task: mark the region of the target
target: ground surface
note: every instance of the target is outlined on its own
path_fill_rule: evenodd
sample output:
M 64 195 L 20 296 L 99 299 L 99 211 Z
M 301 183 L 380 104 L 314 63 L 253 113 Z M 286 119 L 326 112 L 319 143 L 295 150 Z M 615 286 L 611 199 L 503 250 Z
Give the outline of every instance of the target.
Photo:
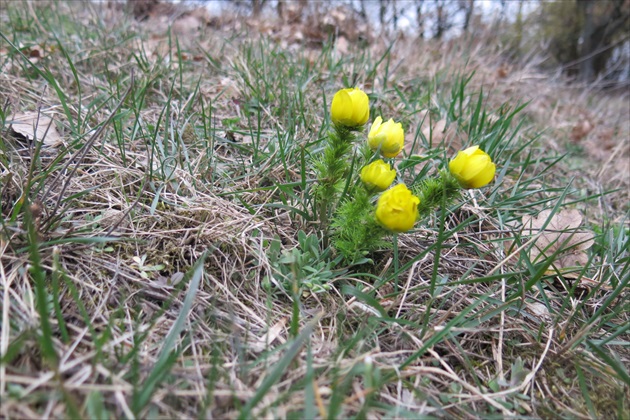
M 537 417 L 622 418 L 630 415 L 628 267 L 628 237 L 630 137 L 628 96 L 599 92 L 596 86 L 577 86 L 536 69 L 537 60 L 507 61 L 498 35 L 439 42 L 376 36 L 342 10 L 286 22 L 156 8 L 138 20 L 124 10 L 79 3 L 5 2 L 0 9 L 0 62 L 2 230 L 0 234 L 2 320 L 0 382 L 3 415 L 8 418 L 67 417 L 269 417 L 344 418 L 533 416 Z M 414 231 L 398 236 L 398 261 L 390 246 L 373 253 L 362 265 L 343 264 L 322 240 L 311 189 L 315 182 L 311 164 L 321 153 L 327 133 L 327 110 L 336 89 L 358 85 L 371 95 L 372 115 L 388 115 L 403 123 L 408 144 L 395 163 L 403 180 L 433 175 L 446 158 L 469 144 L 482 144 L 498 165 L 496 181 L 485 189 L 465 192 L 458 202 L 418 222 Z M 416 165 L 411 155 L 432 157 Z

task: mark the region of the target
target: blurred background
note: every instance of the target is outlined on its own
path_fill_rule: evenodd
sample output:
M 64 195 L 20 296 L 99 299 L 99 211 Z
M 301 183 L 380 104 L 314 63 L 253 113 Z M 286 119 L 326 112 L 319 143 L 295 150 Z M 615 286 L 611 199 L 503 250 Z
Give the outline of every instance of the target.
M 307 21 L 313 24 L 311 30 L 323 30 L 347 37 L 350 42 L 370 42 L 376 38 L 392 39 L 398 36 L 451 40 L 475 37 L 493 43 L 495 48 L 501 48 L 506 57 L 513 60 L 536 59 L 540 67 L 560 72 L 580 82 L 596 83 L 605 89 L 626 87 L 630 78 L 630 0 L 563 0 L 559 1 L 491 0 L 344 0 L 333 1 L 245 0 L 208 0 L 182 3 L 203 5 L 212 15 L 234 14 L 254 19 L 279 21 L 289 25 Z M 159 0 L 128 0 L 132 3 L 157 3 Z M 354 36 L 348 36 L 348 32 L 355 32 Z

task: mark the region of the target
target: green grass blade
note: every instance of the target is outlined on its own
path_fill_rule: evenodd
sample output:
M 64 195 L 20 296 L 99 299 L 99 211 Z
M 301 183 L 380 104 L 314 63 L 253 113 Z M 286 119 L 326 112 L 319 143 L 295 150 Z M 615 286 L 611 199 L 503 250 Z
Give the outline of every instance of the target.
M 178 356 L 177 352 L 172 351 L 184 327 L 203 276 L 203 264 L 207 255 L 207 251 L 199 258 L 195 264 L 186 274 L 190 279 L 189 287 L 179 315 L 166 338 L 162 347 L 157 361 L 142 386 L 133 397 L 133 411 L 137 416 L 149 402 L 159 383 L 164 380 L 170 369 Z
M 275 384 L 279 381 L 284 373 L 298 354 L 310 336 L 322 315 L 318 315 L 305 326 L 300 333 L 294 340 L 292 344 L 283 356 L 268 373 L 254 395 L 243 408 L 238 416 L 239 420 L 246 420 L 250 419 L 252 415 L 252 411 L 272 387 Z
M 28 247 L 31 267 L 30 268 L 31 277 L 35 283 L 36 297 L 36 306 L 39 314 L 41 333 L 39 337 L 40 346 L 44 360 L 49 364 L 51 368 L 56 366 L 58 358 L 54 347 L 52 330 L 49 317 L 48 294 L 46 286 L 46 272 L 41 262 L 41 259 L 38 242 L 39 240 L 37 231 L 29 208 L 26 205 L 24 215 L 28 233 Z

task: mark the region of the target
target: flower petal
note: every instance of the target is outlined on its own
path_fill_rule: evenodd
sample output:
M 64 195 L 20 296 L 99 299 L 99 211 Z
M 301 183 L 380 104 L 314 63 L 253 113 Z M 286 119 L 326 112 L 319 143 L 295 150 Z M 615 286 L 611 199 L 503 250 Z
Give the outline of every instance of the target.
M 476 145 L 458 152 L 456 156 L 449 163 L 449 171 L 459 182 L 465 188 L 480 188 L 488 184 L 494 177 L 496 170 L 496 165 L 492 162 L 491 157 Z
M 491 182 L 495 175 L 496 169 L 496 165 L 490 161 L 490 164 L 486 166 L 483 171 L 479 174 L 475 178 L 472 182 L 473 188 L 480 188 L 486 185 Z
M 463 178 L 467 180 L 471 180 L 483 171 L 491 162 L 489 156 L 485 155 L 474 155 L 469 157 L 464 168 L 463 169 L 460 174 Z
M 352 100 L 346 89 L 340 90 L 334 95 L 331 107 L 331 117 L 334 123 L 344 123 L 351 119 L 353 109 L 352 104 Z
M 379 129 L 382 123 L 382 117 L 380 116 L 378 116 L 374 121 L 372 125 L 371 126 L 368 136 L 369 137 L 375 136 Z

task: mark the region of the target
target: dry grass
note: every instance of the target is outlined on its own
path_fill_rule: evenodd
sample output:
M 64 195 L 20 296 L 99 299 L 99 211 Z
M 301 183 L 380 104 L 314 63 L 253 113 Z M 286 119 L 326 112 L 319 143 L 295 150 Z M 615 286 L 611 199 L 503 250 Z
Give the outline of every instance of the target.
M 5 36 L 49 76 L 36 73 L 6 41 L 0 44 L 0 91 L 5 127 L 1 129 L 2 231 L 0 235 L 2 319 L 0 386 L 4 418 L 74 417 L 274 417 L 418 417 L 555 416 L 615 418 L 629 415 L 628 348 L 627 241 L 629 132 L 627 99 L 575 88 L 535 70 L 535 65 L 506 64 L 488 42 L 438 43 L 400 39 L 391 50 L 378 42 L 342 54 L 331 45 L 276 44 L 257 32 L 259 21 L 237 31 L 216 21 L 198 31 L 185 26 L 169 37 L 164 31 L 169 20 L 137 22 L 120 11 L 94 5 L 13 2 L 0 11 Z M 373 265 L 334 268 L 330 292 L 293 294 L 278 284 L 278 262 L 268 250 L 275 237 L 286 251 L 298 247 L 297 231 L 317 232 L 317 224 L 299 215 L 309 198 L 301 183 L 312 175 L 300 167 L 301 150 L 318 154 L 325 104 L 346 77 L 373 91 L 377 110 L 401 117 L 411 138 L 443 118 L 448 136 L 436 136 L 434 145 L 457 149 L 470 140 L 465 118 L 450 119 L 448 106 L 458 98 L 450 91 L 464 85 L 463 108 L 473 110 L 479 89 L 486 93 L 482 108 L 499 120 L 520 101 L 531 104 L 510 124 L 514 144 L 502 149 L 504 165 L 513 165 L 497 188 L 466 193 L 464 204 L 420 224 L 415 232 L 399 237 L 401 273 L 392 274 L 392 251 L 376 252 Z M 600 281 L 586 298 L 563 289 L 573 282 L 549 273 L 505 245 L 521 216 L 556 204 L 559 197 L 580 207 L 602 232 L 602 249 L 580 275 Z M 43 148 L 8 129 L 12 113 L 38 109 L 54 118 L 64 144 Z M 41 313 L 48 314 L 55 357 L 46 356 Z M 189 287 L 193 266 L 204 254 L 203 277 L 196 291 Z M 162 366 L 160 361 L 171 330 L 178 332 L 172 357 Z M 38 305 L 37 272 L 46 275 L 46 309 Z M 571 153 L 547 173 L 548 158 L 567 151 Z M 520 186 L 520 164 L 524 173 L 539 176 L 533 183 Z M 568 179 L 575 177 L 574 188 L 562 195 Z M 30 212 L 37 236 L 28 235 Z M 42 262 L 33 260 L 33 242 Z M 594 346 L 614 334 L 612 343 Z M 587 197 L 613 190 L 593 201 Z M 188 313 L 186 297 L 195 297 Z

